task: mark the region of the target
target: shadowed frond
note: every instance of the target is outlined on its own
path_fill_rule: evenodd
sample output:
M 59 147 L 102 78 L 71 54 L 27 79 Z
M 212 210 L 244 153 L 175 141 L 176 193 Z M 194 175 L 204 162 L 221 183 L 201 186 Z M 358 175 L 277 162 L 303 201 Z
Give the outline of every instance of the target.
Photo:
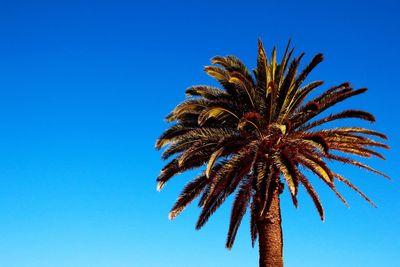
M 236 196 L 232 208 L 231 217 L 227 240 L 226 243 L 226 247 L 230 249 L 232 248 L 235 238 L 243 217 L 248 207 L 251 197 L 251 179 L 244 179 Z
M 295 170 L 297 174 L 299 180 L 302 185 L 303 185 L 307 192 L 310 196 L 319 214 L 322 221 L 324 220 L 324 211 L 320 200 L 315 190 L 312 185 L 304 175 L 295 167 Z
M 204 189 L 208 183 L 208 179 L 204 174 L 199 176 L 187 184 L 181 193 L 175 204 L 171 210 L 169 214 L 169 219 L 171 220 L 173 219 L 195 199 Z

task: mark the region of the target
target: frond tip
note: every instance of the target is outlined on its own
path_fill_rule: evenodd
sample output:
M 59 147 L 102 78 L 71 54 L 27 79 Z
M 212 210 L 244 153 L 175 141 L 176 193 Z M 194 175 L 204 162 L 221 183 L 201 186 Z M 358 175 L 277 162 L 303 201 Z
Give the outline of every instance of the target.
M 160 192 L 164 186 L 164 183 L 162 182 L 157 182 L 156 189 L 159 193 Z

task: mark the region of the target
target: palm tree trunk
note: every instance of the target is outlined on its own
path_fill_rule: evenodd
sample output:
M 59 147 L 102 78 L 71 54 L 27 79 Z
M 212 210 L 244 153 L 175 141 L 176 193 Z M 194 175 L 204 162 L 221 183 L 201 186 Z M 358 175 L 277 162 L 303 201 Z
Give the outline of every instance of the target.
M 279 197 L 280 193 L 277 187 L 273 194 L 270 205 L 269 209 L 266 214 L 263 218 L 257 221 L 257 227 L 259 235 L 259 267 L 283 267 L 283 243 L 281 223 L 280 199 Z

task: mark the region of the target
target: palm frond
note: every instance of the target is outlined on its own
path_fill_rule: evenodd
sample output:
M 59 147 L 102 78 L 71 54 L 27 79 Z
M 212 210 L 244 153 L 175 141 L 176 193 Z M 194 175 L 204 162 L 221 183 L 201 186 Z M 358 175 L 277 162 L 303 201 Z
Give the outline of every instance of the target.
M 374 169 L 367 165 L 355 160 L 349 158 L 331 154 L 327 156 L 329 157 L 328 158 L 348 164 L 354 165 L 372 172 L 381 176 L 385 178 L 390 180 L 390 177 L 381 172 L 378 171 Z
M 323 124 L 329 122 L 340 119 L 355 118 L 368 121 L 371 122 L 375 122 L 375 117 L 371 114 L 367 112 L 359 110 L 347 110 L 336 114 L 330 115 L 322 119 L 313 122 L 303 126 L 298 130 L 303 131 L 308 130 L 310 129 Z
M 238 58 L 232 55 L 228 55 L 230 56 L 223 57 L 217 56 L 211 59 L 212 64 L 215 64 L 223 66 L 228 72 L 238 72 L 242 75 L 254 86 L 254 81 L 252 76 L 247 68 L 243 62 Z
M 274 160 L 277 166 L 283 175 L 284 178 L 289 188 L 292 198 L 292 200 L 295 206 L 298 207 L 297 196 L 297 186 L 298 184 L 297 177 L 294 171 L 293 172 L 293 167 L 288 158 L 282 155 L 280 156 L 274 156 Z
M 370 199 L 355 186 L 349 181 L 340 175 L 336 173 L 335 172 L 335 177 L 340 181 L 344 183 L 349 187 L 355 191 L 374 207 L 377 207 Z
M 198 86 L 193 86 L 187 89 L 186 91 L 186 95 L 189 96 L 195 96 L 202 97 L 209 100 L 225 99 L 229 99 L 230 97 L 227 93 L 215 87 L 204 85 L 200 85 Z
M 257 222 L 258 217 L 256 214 L 254 200 L 251 204 L 250 213 L 251 213 L 250 218 L 250 231 L 252 247 L 254 247 L 256 241 L 258 236 L 258 230 L 256 224 L 256 220 Z
M 185 186 L 176 202 L 171 210 L 169 214 L 169 219 L 171 220 L 175 218 L 180 213 L 202 192 L 208 183 L 208 178 L 203 174 L 191 181 Z
M 232 208 L 230 224 L 227 237 L 226 246 L 229 250 L 232 248 L 235 238 L 243 217 L 248 207 L 250 201 L 251 195 L 251 179 L 248 178 L 243 180 L 239 190 L 235 198 Z
M 309 181 L 297 168 L 296 166 L 294 167 L 297 174 L 299 180 L 302 185 L 303 185 L 307 192 L 310 196 L 319 214 L 322 221 L 324 221 L 324 212 L 323 207 L 321 203 L 320 199 L 317 193 L 310 182 Z

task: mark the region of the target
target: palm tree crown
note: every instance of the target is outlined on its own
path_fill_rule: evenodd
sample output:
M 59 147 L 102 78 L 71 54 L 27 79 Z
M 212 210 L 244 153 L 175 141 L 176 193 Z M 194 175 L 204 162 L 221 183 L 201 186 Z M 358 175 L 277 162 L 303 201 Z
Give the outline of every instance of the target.
M 194 168 L 205 166 L 204 171 L 185 186 L 169 215 L 170 219 L 175 218 L 182 210 L 196 198 L 200 196 L 199 205 L 202 209 L 195 228 L 200 229 L 230 194 L 237 192 L 233 204 L 226 246 L 231 249 L 241 221 L 246 211 L 250 206 L 251 222 L 251 234 L 253 246 L 259 232 L 256 222 L 266 214 L 275 190 L 282 192 L 284 183 L 289 189 L 293 202 L 297 206 L 297 196 L 299 184 L 303 186 L 312 199 L 322 220 L 324 219 L 324 212 L 319 197 L 303 171 L 310 171 L 322 180 L 347 205 L 344 199 L 336 189 L 334 181 L 338 180 L 353 189 L 374 206 L 373 202 L 345 178 L 327 167 L 327 161 L 336 161 L 357 166 L 385 177 L 382 173 L 350 157 L 352 155 L 367 157 L 375 156 L 383 159 L 382 155 L 372 149 L 377 147 L 388 148 L 388 146 L 370 138 L 374 137 L 386 139 L 385 135 L 368 129 L 356 127 L 343 127 L 323 129 L 319 126 L 331 121 L 349 118 L 356 118 L 371 122 L 375 121 L 373 115 L 361 110 L 347 110 L 321 118 L 315 117 L 332 106 L 351 97 L 364 93 L 367 89 L 353 89 L 348 82 L 332 87 L 310 101 L 304 101 L 311 92 L 322 85 L 323 81 L 304 82 L 308 75 L 323 59 L 322 54 L 317 54 L 302 71 L 297 70 L 304 54 L 291 60 L 293 51 L 289 43 L 281 61 L 277 63 L 275 47 L 269 60 L 259 40 L 257 65 L 253 75 L 239 59 L 233 56 L 219 57 L 212 58 L 212 66 L 205 67 L 205 72 L 217 80 L 224 89 L 201 85 L 189 88 L 186 92 L 188 99 L 177 106 L 167 117 L 167 121 L 175 123 L 161 135 L 156 144 L 157 150 L 167 145 L 162 154 L 163 159 L 173 158 L 162 170 L 157 180 L 158 191 L 175 175 Z

